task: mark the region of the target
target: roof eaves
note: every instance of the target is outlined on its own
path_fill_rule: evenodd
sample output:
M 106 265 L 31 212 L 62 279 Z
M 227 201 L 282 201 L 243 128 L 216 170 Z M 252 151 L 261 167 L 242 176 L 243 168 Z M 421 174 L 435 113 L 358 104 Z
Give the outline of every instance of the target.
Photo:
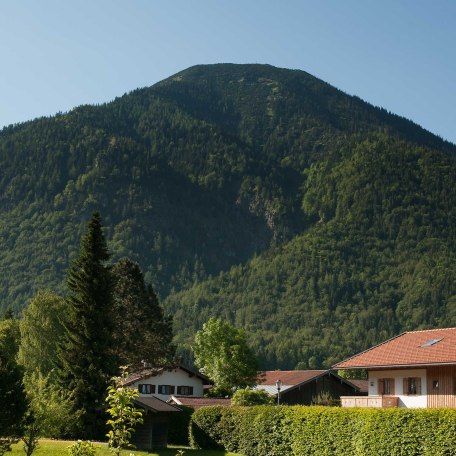
M 338 375 L 335 371 L 331 370 L 329 370 L 329 373 L 335 377 L 337 379 L 359 391 L 360 391 L 360 388 L 356 385 L 352 383 L 348 380 Z
M 390 368 L 405 368 L 418 367 L 437 366 L 441 366 L 456 365 L 456 360 L 451 362 L 446 362 L 424 363 L 419 363 L 399 364 L 395 364 L 373 365 L 359 366 L 341 367 L 340 370 L 349 369 L 366 369 L 366 370 Z
M 154 413 L 158 413 L 161 411 L 156 409 L 153 406 L 146 403 L 142 401 L 140 397 L 135 397 L 134 399 L 133 397 L 133 402 L 141 407 L 142 407 Z M 176 409 L 171 411 L 182 411 L 179 407 L 173 404 L 168 403 L 156 397 L 153 398 L 161 402 L 174 409 Z
M 291 386 L 284 391 L 281 391 L 281 393 L 291 391 L 295 389 L 319 378 L 322 376 L 327 374 L 331 370 L 326 370 L 322 372 L 321 373 L 307 379 L 306 380 Z

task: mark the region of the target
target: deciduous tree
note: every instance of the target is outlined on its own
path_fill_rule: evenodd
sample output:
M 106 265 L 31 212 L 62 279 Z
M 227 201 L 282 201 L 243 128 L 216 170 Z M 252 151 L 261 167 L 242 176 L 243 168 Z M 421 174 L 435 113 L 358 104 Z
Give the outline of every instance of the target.
M 257 359 L 247 344 L 244 330 L 233 327 L 227 322 L 212 317 L 204 324 L 202 329 L 196 333 L 195 342 L 193 348 L 195 356 L 195 364 L 199 367 L 200 371 L 206 375 L 215 382 L 215 387 L 225 390 L 255 385 L 258 367 Z
M 41 290 L 30 301 L 23 313 L 20 322 L 20 328 L 21 336 L 18 355 L 18 361 L 24 368 L 27 375 L 37 374 L 46 377 L 56 365 L 58 344 L 63 336 L 64 332 L 65 308 L 65 303 L 64 299 L 52 292 L 47 290 Z
M 131 446 L 130 441 L 135 425 L 143 422 L 142 414 L 141 410 L 136 409 L 134 402 L 134 398 L 138 396 L 138 392 L 128 387 L 124 386 L 124 382 L 128 376 L 127 372 L 123 372 L 121 377 L 113 378 L 113 385 L 108 388 L 108 394 L 106 401 L 108 404 L 108 413 L 110 417 L 107 423 L 110 429 L 107 435 L 109 439 L 109 446 L 111 450 L 116 456 L 120 456 L 122 447 L 127 447 Z

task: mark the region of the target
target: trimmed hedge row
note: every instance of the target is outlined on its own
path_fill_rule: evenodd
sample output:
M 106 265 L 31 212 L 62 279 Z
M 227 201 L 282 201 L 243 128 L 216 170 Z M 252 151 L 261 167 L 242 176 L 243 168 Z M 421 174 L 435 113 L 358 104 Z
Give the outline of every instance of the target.
M 191 444 L 195 447 L 205 449 L 221 448 L 248 456 L 276 456 L 291 455 L 308 456 L 445 456 L 456 455 L 456 409 L 350 409 L 326 407 L 285 406 L 229 407 L 214 406 L 201 408 L 193 414 L 190 429 Z
M 190 407 L 183 406 L 179 406 L 182 412 L 180 413 L 171 413 L 168 431 L 168 443 L 174 445 L 182 445 L 189 446 L 189 428 L 192 414 L 194 413 L 194 409 Z

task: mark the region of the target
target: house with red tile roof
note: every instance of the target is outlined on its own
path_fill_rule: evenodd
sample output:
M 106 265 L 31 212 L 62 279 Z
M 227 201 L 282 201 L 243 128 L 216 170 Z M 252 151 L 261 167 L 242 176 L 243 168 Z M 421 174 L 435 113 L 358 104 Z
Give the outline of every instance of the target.
M 167 401 L 172 395 L 181 395 L 197 397 L 202 397 L 204 392 L 204 385 L 211 383 L 209 379 L 200 373 L 187 368 L 181 365 L 173 365 L 164 367 L 154 367 L 146 368 L 130 374 L 124 383 L 124 385 L 137 390 L 140 398 L 155 397 L 163 401 Z
M 312 405 L 317 397 L 327 396 L 337 401 L 342 395 L 351 395 L 355 396 L 361 394 L 359 387 L 329 370 L 302 370 L 284 371 L 276 370 L 274 371 L 265 371 L 258 374 L 256 389 L 261 389 L 275 396 L 281 404 L 296 405 L 294 404 L 307 405 Z
M 334 369 L 366 369 L 368 373 L 368 397 L 363 399 L 351 397 L 341 398 L 343 406 L 349 407 L 358 406 L 384 407 L 393 406 L 409 408 L 428 408 L 447 407 L 456 408 L 456 328 L 439 329 L 405 332 L 333 366 Z

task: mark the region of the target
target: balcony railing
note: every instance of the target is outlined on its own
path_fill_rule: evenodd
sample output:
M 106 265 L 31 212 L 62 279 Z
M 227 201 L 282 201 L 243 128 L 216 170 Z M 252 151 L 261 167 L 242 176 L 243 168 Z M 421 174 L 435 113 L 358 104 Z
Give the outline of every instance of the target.
M 366 407 L 377 408 L 398 407 L 398 396 L 388 396 L 384 395 L 382 396 L 341 396 L 341 403 L 342 407 Z

